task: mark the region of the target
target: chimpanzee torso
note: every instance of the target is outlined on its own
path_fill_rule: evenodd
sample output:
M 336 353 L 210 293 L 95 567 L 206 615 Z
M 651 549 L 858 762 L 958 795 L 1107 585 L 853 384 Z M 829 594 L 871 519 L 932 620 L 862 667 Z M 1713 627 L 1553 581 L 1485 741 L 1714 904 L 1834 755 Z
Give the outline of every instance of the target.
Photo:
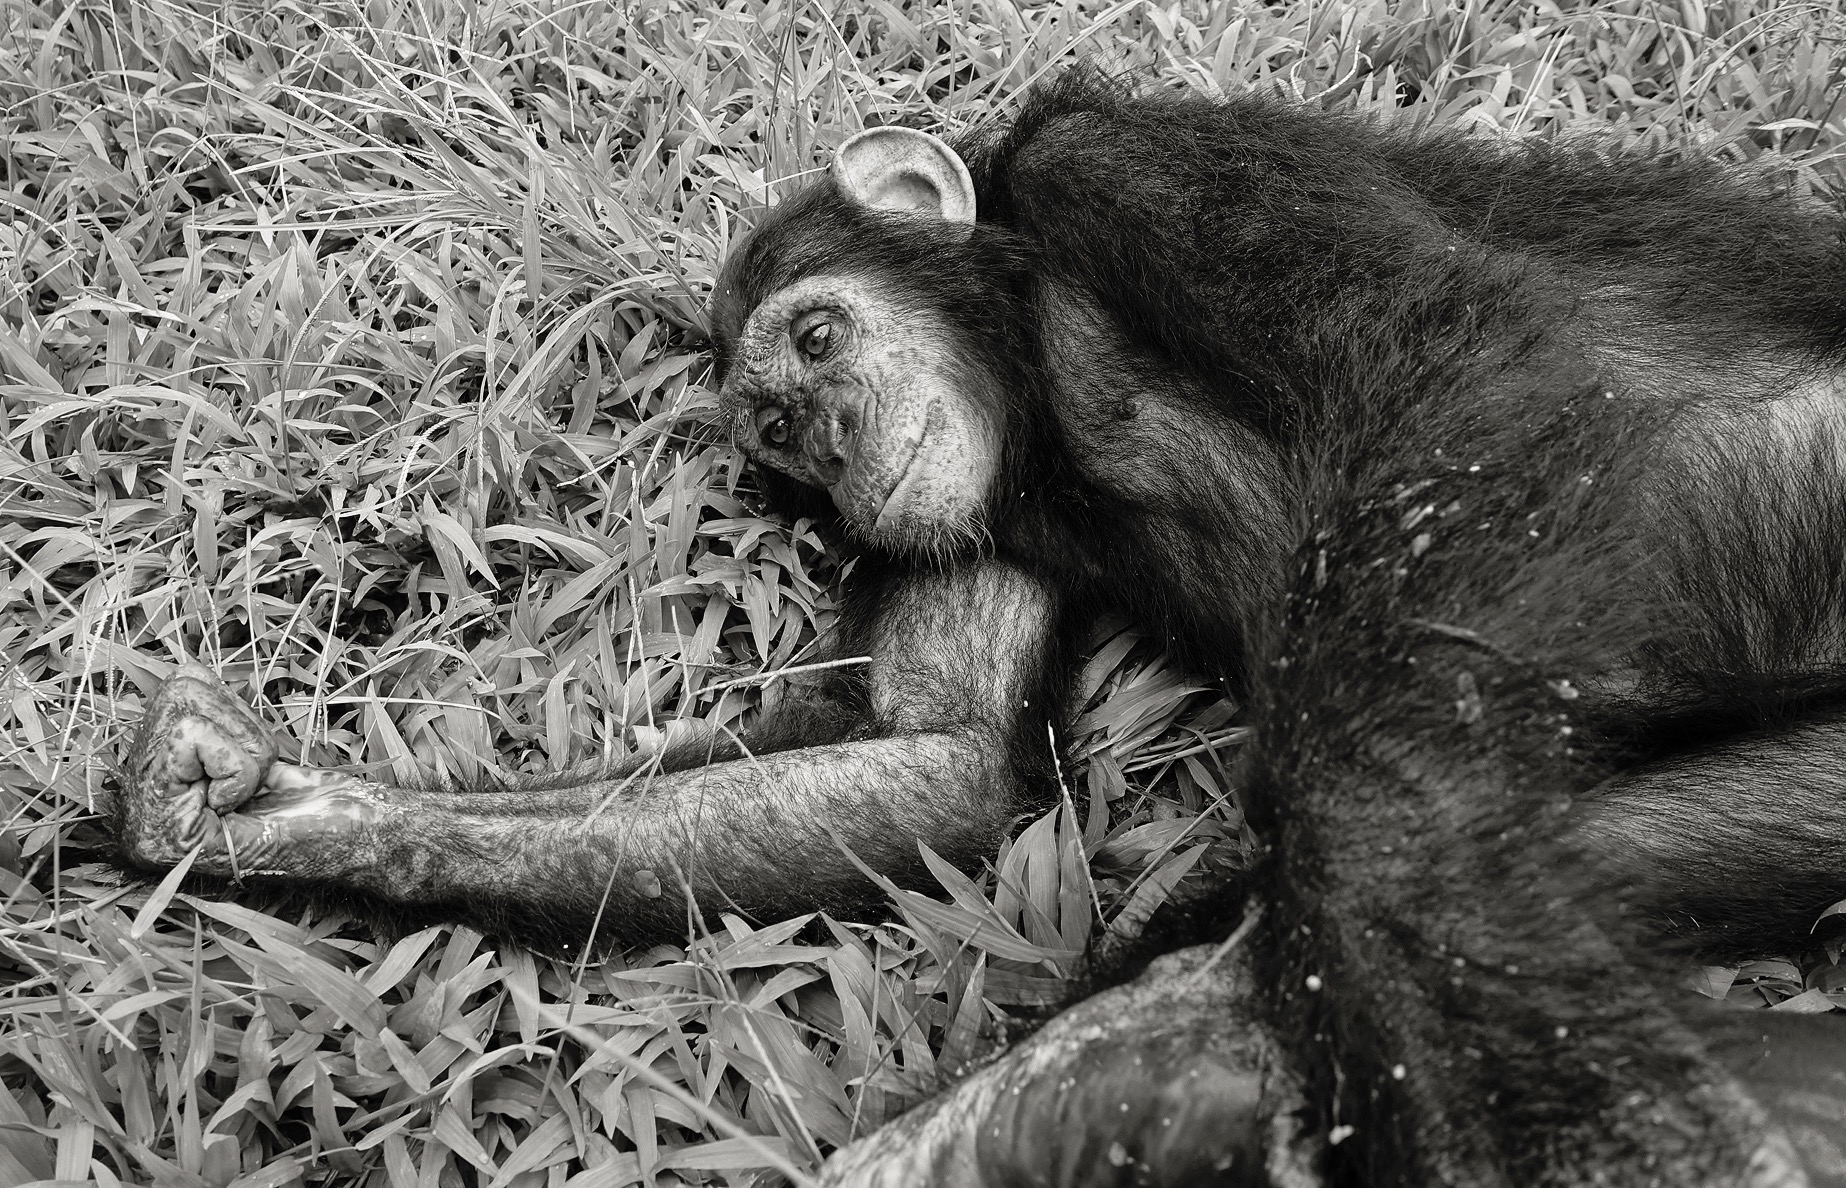
M 1742 187 L 1715 187 L 1697 166 L 1605 170 L 1588 151 L 1575 173 L 1568 145 L 1516 157 L 1534 189 L 1508 186 L 1502 149 L 1490 142 L 1389 134 L 1251 99 L 1216 108 L 1031 109 L 1000 141 L 965 145 L 987 219 L 1031 245 L 1040 366 L 1026 377 L 1053 441 L 1032 451 L 1068 461 L 1034 492 L 997 491 L 993 539 L 1037 570 L 1067 574 L 1070 600 L 1125 614 L 1164 634 L 1204 674 L 1240 685 L 1255 641 L 1277 620 L 1286 572 L 1311 556 L 1315 525 L 1347 513 L 1304 494 L 1358 491 L 1370 459 L 1422 447 L 1433 475 L 1454 464 L 1494 467 L 1554 400 L 1621 403 L 1635 446 L 1593 481 L 1622 485 L 1647 533 L 1624 543 L 1622 614 L 1646 605 L 1677 621 L 1672 643 L 1594 659 L 1579 681 L 1619 691 L 1619 730 L 1708 701 L 1737 706 L 1735 680 L 1755 681 L 1803 704 L 1834 698 L 1846 644 L 1835 580 L 1803 545 L 1846 532 L 1846 381 L 1810 356 L 1815 330 L 1840 316 L 1829 270 L 1838 250 L 1825 224 L 1785 204 L 1763 209 L 1760 234 L 1782 263 L 1739 252 L 1737 280 L 1685 267 L 1748 198 Z M 1631 242 L 1566 213 L 1569 201 L 1650 203 L 1674 233 Z M 1816 508 L 1810 533 L 1739 538 L 1733 528 L 1737 508 Z M 1144 226 L 1148 263 L 1126 268 L 1116 230 L 1127 220 Z M 1778 269 L 1813 270 L 1815 302 L 1795 307 Z M 1731 621 L 1687 619 L 1673 607 L 1723 604 Z M 1727 662 L 1690 671 L 1681 659 L 1723 646 Z M 1428 515 L 1409 484 L 1402 515 Z M 1818 596 L 1791 608 L 1787 589 L 1812 588 Z M 1464 392 L 1474 417 L 1443 407 Z M 1141 172 L 1124 165 L 1145 160 L 1180 164 Z M 1505 193 L 1476 194 L 1489 176 Z M 1813 692 L 1788 694 L 1790 676 Z

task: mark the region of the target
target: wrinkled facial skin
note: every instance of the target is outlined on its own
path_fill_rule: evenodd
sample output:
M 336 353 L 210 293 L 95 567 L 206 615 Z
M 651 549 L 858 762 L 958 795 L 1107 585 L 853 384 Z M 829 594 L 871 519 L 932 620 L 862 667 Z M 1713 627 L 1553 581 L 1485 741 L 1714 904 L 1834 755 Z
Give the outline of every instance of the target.
M 983 538 L 983 511 L 999 465 L 998 411 L 982 400 L 944 327 L 926 312 L 901 306 L 872 278 L 822 275 L 803 278 L 773 293 L 752 310 L 728 350 L 721 401 L 737 444 L 753 461 L 828 492 L 853 536 L 864 544 L 894 554 L 947 555 Z

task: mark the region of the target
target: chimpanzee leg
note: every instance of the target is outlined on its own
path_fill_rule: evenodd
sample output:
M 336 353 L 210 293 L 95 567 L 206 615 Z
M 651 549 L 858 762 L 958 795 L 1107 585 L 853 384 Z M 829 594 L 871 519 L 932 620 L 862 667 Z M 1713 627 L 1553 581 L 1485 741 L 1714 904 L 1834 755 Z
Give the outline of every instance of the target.
M 1334 647 L 1295 662 L 1313 678 L 1278 698 L 1260 726 L 1248 800 L 1279 819 L 1275 963 L 1265 974 L 1280 991 L 1280 1027 L 1319 1039 L 1304 1055 L 1310 1099 L 1358 1137 L 1329 1150 L 1330 1176 L 1337 1183 L 1378 1185 L 1673 1184 L 1696 1188 L 1804 1188 L 1812 1183 L 1782 1121 L 1712 1047 L 1705 1021 L 1629 958 L 1640 931 L 1619 915 L 1604 921 L 1594 893 L 1606 874 L 1564 836 L 1571 766 L 1559 696 L 1541 676 L 1485 649 L 1460 648 L 1401 622 L 1378 630 L 1370 650 L 1403 659 L 1398 681 L 1357 682 Z M 1303 719 L 1304 706 L 1337 700 L 1343 735 Z
M 1608 457 L 1646 427 L 1636 410 L 1610 398 L 1570 402 L 1489 448 L 1470 438 L 1487 416 L 1470 403 L 1429 413 L 1400 456 L 1380 449 L 1350 495 L 1332 490 L 1314 522 L 1329 525 L 1303 551 L 1271 653 L 1275 677 L 1256 686 L 1242 792 L 1250 819 L 1273 843 L 1274 900 L 1265 980 L 1276 989 L 1277 1027 L 1315 1041 L 1298 1047 L 1309 1100 L 1350 1137 L 1328 1150 L 1333 1182 L 1383 1187 L 1613 1184 L 1794 1188 L 1811 1182 L 1787 1133 L 1745 1080 L 1712 1050 L 1708 1028 L 1634 956 L 1646 938 L 1637 919 L 1601 910 L 1609 871 L 1570 829 L 1574 798 L 1610 773 L 1585 738 L 1580 674 L 1608 671 L 1633 651 L 1635 632 L 1619 612 L 1654 591 L 1652 571 L 1635 562 L 1655 525 L 1636 517 L 1632 481 Z M 1446 519 L 1404 515 L 1405 491 L 1426 507 L 1459 509 Z M 1464 448 L 1484 463 L 1449 464 Z
M 1208 946 L 1162 959 L 1136 982 L 1079 1004 L 1001 1060 L 836 1156 L 826 1169 L 826 1182 L 894 1188 L 1050 1183 L 1075 1188 L 1116 1183 L 1317 1185 L 1321 1134 L 1302 1131 L 1300 1084 L 1270 1029 L 1243 949 L 1208 969 Z M 1643 1028 L 1664 1064 L 1688 1075 L 1672 1094 L 1640 1102 L 1646 1127 L 1704 1122 L 1688 1132 L 1686 1159 L 1722 1180 L 1726 1146 L 1748 1183 L 1763 1188 L 1846 1188 L 1846 1027 L 1834 1017 L 1707 1011 L 1689 994 L 1677 1010 L 1608 1002 L 1606 1015 L 1557 1010 L 1549 1027 L 1559 1076 L 1570 1075 L 1574 1028 Z M 1826 838 L 1846 836 L 1846 813 L 1829 793 L 1830 757 L 1846 738 L 1846 723 L 1831 719 L 1769 738 L 1747 740 L 1627 778 L 1593 800 L 1554 858 L 1586 845 L 1597 860 L 1619 863 L 1617 876 L 1666 878 L 1661 896 L 1682 895 L 1692 874 L 1760 855 L 1763 879 L 1783 852 L 1805 864 L 1818 887 L 1838 850 Z M 1447 1095 L 1416 1086 L 1450 1063 L 1431 1035 L 1417 1036 L 1421 994 L 1395 1009 L 1388 1023 L 1405 1029 L 1399 1053 L 1430 1058 L 1400 1072 L 1412 1097 Z M 1402 789 L 1439 788 L 1437 804 L 1473 813 L 1459 783 L 1396 752 L 1385 765 Z M 1490 1144 L 1444 1170 L 1454 1182 L 1498 1183 L 1508 1151 Z M 1347 816 L 1374 855 L 1360 861 L 1382 877 L 1398 870 L 1377 819 L 1358 811 Z M 1559 933 L 1572 957 L 1619 966 L 1621 958 L 1587 922 Z M 1436 946 L 1435 965 L 1448 965 L 1455 991 L 1484 980 L 1479 954 Z M 1456 909 L 1437 921 L 1449 940 L 1478 944 L 1484 933 L 1469 911 Z M 1515 1104 L 1506 1070 L 1490 1078 L 1475 1105 Z M 1770 767 L 1784 778 L 1774 805 L 1743 794 Z M 1496 988 L 1539 999 L 1548 994 L 1545 973 L 1533 968 L 1531 980 Z M 1781 837 L 1780 804 L 1799 812 L 1809 832 Z M 1453 846 L 1468 830 L 1417 830 L 1433 846 Z M 1288 996 L 1314 999 L 1324 980 L 1317 974 Z M 1368 896 L 1389 898 L 1397 892 L 1374 879 L 1362 887 Z M 1431 869 L 1454 876 L 1454 858 L 1431 859 Z M 1736 892 L 1727 881 L 1712 892 L 1723 900 Z M 1524 885 L 1527 877 L 1509 869 L 1509 885 Z M 1469 1065 L 1503 1054 L 1476 1052 Z M 1369 927 L 1351 939 L 1375 943 Z M 1624 1059 L 1619 1042 L 1605 1051 Z
M 1607 864 L 1611 885 L 1630 891 L 1636 904 L 1663 916 L 1702 950 L 1745 956 L 1781 950 L 1809 935 L 1819 912 L 1846 894 L 1846 716 L 1838 712 L 1797 726 L 1733 740 L 1707 750 L 1674 757 L 1627 774 L 1582 802 L 1573 838 Z
M 1748 1086 L 1754 1097 L 1785 1134 L 1804 1167 L 1808 1188 L 1846 1188 L 1846 1022 L 1832 1014 L 1789 1014 L 1772 1011 L 1724 1011 L 1706 1018 L 1707 1043 L 1714 1055 Z
M 1260 1003 L 1246 945 L 1221 953 L 1211 945 L 1161 957 L 1135 982 L 1099 994 L 1067 1010 L 1006 1056 L 834 1156 L 825 1167 L 822 1182 L 863 1188 L 1006 1188 L 1019 1183 L 1091 1188 L 1117 1184 L 1273 1186 L 1277 1188 L 1313 1188 L 1316 1136 L 1303 1133 L 1300 1089 L 1281 1044 L 1259 1020 Z
M 874 592 L 876 615 L 860 643 L 873 654 L 865 679 L 866 716 L 847 741 L 759 755 L 684 770 L 474 793 L 385 786 L 349 775 L 279 764 L 256 718 L 206 675 L 182 674 L 156 696 L 126 763 L 116 828 L 125 856 L 147 868 L 173 866 L 196 847 L 195 871 L 357 894 L 388 913 L 459 919 L 533 943 L 582 942 L 600 918 L 604 935 L 631 944 L 684 932 L 687 908 L 684 885 L 706 910 L 739 909 L 773 919 L 814 908 L 841 911 L 870 906 L 877 893 L 840 850 L 843 845 L 871 866 L 901 879 L 921 870 L 918 841 L 962 864 L 986 855 L 1021 806 L 1022 772 L 1015 765 L 1023 722 L 1055 713 L 1052 600 L 1038 583 L 1009 567 L 981 562 L 952 572 L 910 576 Z
M 1819 912 L 1846 895 L 1846 716 L 1836 713 L 1784 729 L 1744 737 L 1637 769 L 1585 798 L 1573 812 L 1568 840 L 1594 857 L 1603 885 L 1636 908 L 1667 922 L 1700 951 L 1740 956 L 1785 951 L 1809 937 Z M 1688 1021 L 1718 1064 L 1729 1069 L 1796 1153 L 1810 1188 L 1846 1188 L 1846 1021 L 1834 1015 L 1795 1015 L 1763 1011 L 1697 1010 L 1687 1002 Z

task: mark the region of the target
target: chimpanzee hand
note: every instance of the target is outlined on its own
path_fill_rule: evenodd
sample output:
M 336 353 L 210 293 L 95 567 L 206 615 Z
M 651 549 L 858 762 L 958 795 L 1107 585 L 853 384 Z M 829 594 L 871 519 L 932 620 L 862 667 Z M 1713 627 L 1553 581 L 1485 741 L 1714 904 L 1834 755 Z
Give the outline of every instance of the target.
M 253 710 L 231 694 L 210 670 L 190 664 L 183 667 L 156 692 L 123 763 L 115 826 L 124 859 L 143 868 L 162 869 L 175 865 L 197 846 L 201 850 L 194 869 L 233 876 L 268 872 L 292 845 L 334 827 L 366 824 L 381 806 L 377 793 L 353 776 L 277 762 L 277 746 Z

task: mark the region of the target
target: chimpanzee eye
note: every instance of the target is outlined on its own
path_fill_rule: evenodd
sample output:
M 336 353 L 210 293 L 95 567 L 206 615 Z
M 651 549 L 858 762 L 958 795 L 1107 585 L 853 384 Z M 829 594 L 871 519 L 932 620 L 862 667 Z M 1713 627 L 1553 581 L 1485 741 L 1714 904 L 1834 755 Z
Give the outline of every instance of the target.
M 779 446 L 785 445 L 790 437 L 790 426 L 783 409 L 770 405 L 758 411 L 756 419 L 759 436 L 774 445 Z
M 797 343 L 798 350 L 811 361 L 817 361 L 826 356 L 833 346 L 835 338 L 835 327 L 831 321 L 823 320 L 815 323 L 799 333 Z

